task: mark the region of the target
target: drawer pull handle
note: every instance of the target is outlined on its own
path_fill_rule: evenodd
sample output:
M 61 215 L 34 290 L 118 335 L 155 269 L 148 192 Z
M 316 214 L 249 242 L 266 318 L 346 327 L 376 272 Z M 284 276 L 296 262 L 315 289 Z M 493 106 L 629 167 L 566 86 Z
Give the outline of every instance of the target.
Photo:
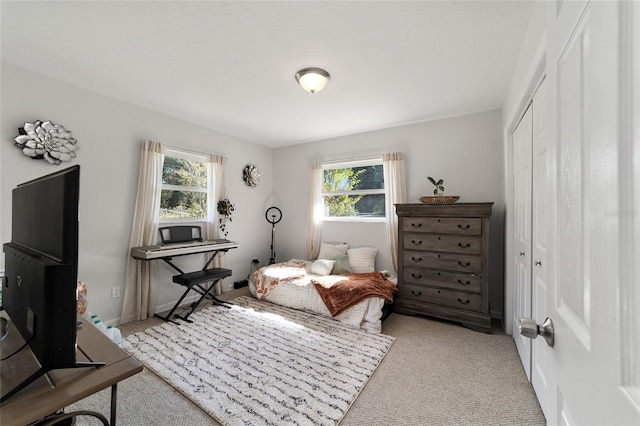
M 420 291 L 417 292 L 413 290 L 411 290 L 412 295 L 417 296 L 421 296 L 422 294 L 422 292 Z
M 469 248 L 471 246 L 470 243 L 468 243 L 464 244 L 459 242 L 458 245 L 461 248 Z
M 464 230 L 468 230 L 470 228 L 470 224 L 468 224 L 464 226 L 460 224 L 459 224 L 456 226 L 460 229 Z
M 457 262 L 459 266 L 466 267 L 468 267 L 472 264 L 469 262 L 467 262 L 463 264 L 461 261 L 459 261 Z
M 416 228 L 421 228 L 422 226 L 422 224 L 420 223 L 411 223 L 411 227 Z
M 459 298 L 457 299 L 459 303 L 464 304 L 468 304 L 470 303 L 470 299 L 469 301 L 468 299 L 463 301 L 463 300 Z
M 417 245 L 421 245 L 422 243 L 422 241 L 420 240 L 411 240 L 412 244 Z
M 421 274 L 417 274 L 417 275 L 413 273 L 411 275 L 414 279 L 418 279 L 422 278 L 422 275 Z
M 472 283 L 468 280 L 465 282 L 461 281 L 463 280 L 458 280 L 458 283 L 462 285 L 469 285 Z
M 411 258 L 412 261 L 417 262 L 422 262 L 423 258 L 421 257 L 417 257 L 417 258 L 413 256 Z

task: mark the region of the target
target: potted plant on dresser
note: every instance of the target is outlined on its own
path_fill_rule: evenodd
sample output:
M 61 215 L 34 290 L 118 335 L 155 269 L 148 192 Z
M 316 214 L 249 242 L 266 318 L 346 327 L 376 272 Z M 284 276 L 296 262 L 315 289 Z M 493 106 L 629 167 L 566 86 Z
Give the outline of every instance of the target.
M 429 176 L 427 178 L 430 183 L 434 185 L 433 196 L 422 196 L 418 197 L 419 201 L 426 204 L 450 204 L 454 203 L 459 200 L 460 196 L 444 196 L 444 179 L 439 179 L 437 180 Z

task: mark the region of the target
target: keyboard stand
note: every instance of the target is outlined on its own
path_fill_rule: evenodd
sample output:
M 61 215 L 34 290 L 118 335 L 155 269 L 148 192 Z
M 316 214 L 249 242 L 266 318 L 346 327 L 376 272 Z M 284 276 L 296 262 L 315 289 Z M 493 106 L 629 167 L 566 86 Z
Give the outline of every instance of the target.
M 175 246 L 170 250 L 164 253 L 160 252 L 152 258 L 142 257 L 137 257 L 133 250 L 147 249 L 151 247 L 140 247 L 132 249 L 132 257 L 143 260 L 161 259 L 180 274 L 173 276 L 173 282 L 186 287 L 185 291 L 166 316 L 157 314 L 153 316 L 175 323 L 171 318 L 179 318 L 188 322 L 192 322 L 189 317 L 206 297 L 214 303 L 229 308 L 227 304 L 214 296 L 211 291 L 220 280 L 232 275 L 232 270 L 221 268 L 214 268 L 208 269 L 210 265 L 219 252 L 225 253 L 231 248 L 235 248 L 238 244 L 225 240 L 218 240 L 226 244 L 214 245 L 207 243 L 198 248 L 191 246 L 188 252 L 180 253 L 181 248 L 189 247 L 191 243 L 203 243 L 200 226 L 170 226 L 159 228 L 160 235 L 163 245 L 172 244 L 186 244 L 186 246 L 175 248 Z M 186 273 L 172 262 L 172 256 L 179 256 L 211 252 L 213 253 L 200 271 Z M 181 316 L 174 313 L 192 289 L 201 296 L 190 305 L 187 313 Z M 207 282 L 211 284 L 207 287 L 203 286 Z

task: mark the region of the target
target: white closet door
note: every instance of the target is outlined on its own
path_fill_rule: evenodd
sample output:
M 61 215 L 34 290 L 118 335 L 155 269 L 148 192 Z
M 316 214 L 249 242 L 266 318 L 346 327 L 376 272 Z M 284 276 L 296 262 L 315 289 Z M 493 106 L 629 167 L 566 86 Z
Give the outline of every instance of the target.
M 637 260 L 639 242 L 637 208 L 638 180 L 631 177 L 637 173 L 638 125 L 637 111 L 638 101 L 630 96 L 639 84 L 637 62 L 638 54 L 638 2 L 562 1 L 549 4 L 547 66 L 552 143 L 548 149 L 552 159 L 550 194 L 554 241 L 549 241 L 547 304 L 548 315 L 555 325 L 555 345 L 550 352 L 550 372 L 557 382 L 548 397 L 555 406 L 547 418 L 550 424 L 587 425 L 640 425 L 640 332 L 639 318 Z
M 512 261 L 514 265 L 515 279 L 513 320 L 513 330 L 518 330 L 519 318 L 531 318 L 531 298 L 532 294 L 531 283 L 531 231 L 532 171 L 533 109 L 530 104 L 513 133 L 514 171 L 514 253 Z M 514 331 L 514 338 L 518 352 L 529 380 L 531 380 L 531 341 Z
M 543 323 L 547 312 L 546 307 L 548 262 L 547 255 L 550 235 L 549 184 L 547 180 L 549 165 L 548 147 L 550 135 L 546 86 L 544 81 L 538 87 L 528 108 L 513 134 L 514 152 L 514 210 L 515 220 L 514 245 L 516 249 L 513 261 L 516 274 L 516 285 L 514 310 L 513 329 L 518 330 L 519 318 L 533 318 Z M 531 340 L 516 332 L 513 336 L 526 373 L 535 390 L 543 410 L 548 415 L 549 408 L 548 395 L 552 380 L 548 373 L 549 365 L 549 348 L 543 339 Z
M 553 239 L 550 223 L 551 218 L 549 194 L 550 190 L 548 178 L 549 162 L 549 146 L 551 137 L 549 123 L 549 114 L 546 79 L 539 86 L 534 96 L 532 106 L 533 113 L 532 118 L 533 136 L 532 153 L 532 227 L 531 266 L 532 316 L 539 324 L 545 320 L 547 315 L 549 244 Z M 547 418 L 552 414 L 553 402 L 549 400 L 554 385 L 553 376 L 550 372 L 550 365 L 551 349 L 542 338 L 531 341 L 531 382 L 538 397 L 541 407 Z

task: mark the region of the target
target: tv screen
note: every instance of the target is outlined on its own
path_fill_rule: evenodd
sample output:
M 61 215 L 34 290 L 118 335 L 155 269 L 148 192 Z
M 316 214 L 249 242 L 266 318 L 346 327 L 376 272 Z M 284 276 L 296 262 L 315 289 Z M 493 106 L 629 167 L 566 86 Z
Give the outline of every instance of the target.
M 52 369 L 97 365 L 92 363 L 77 363 L 76 356 L 78 239 L 78 223 L 80 166 L 74 166 L 19 185 L 12 192 L 12 241 L 3 245 L 5 256 L 5 280 L 3 290 L 3 307 L 42 367 L 9 392 L 4 388 L 0 401 L 7 399 L 41 375 Z
M 59 262 L 76 263 L 77 259 L 79 181 L 80 171 L 79 166 L 74 166 L 64 170 L 21 184 L 12 191 L 12 243 L 16 244 Z

